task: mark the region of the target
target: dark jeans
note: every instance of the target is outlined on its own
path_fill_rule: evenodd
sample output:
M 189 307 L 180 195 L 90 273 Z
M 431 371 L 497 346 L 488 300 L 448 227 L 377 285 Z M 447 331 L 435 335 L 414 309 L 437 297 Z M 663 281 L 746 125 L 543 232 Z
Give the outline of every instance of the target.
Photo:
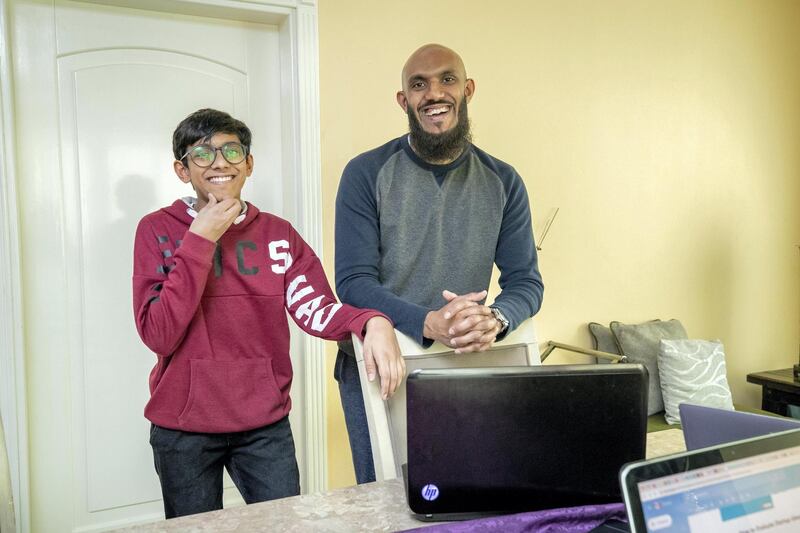
M 247 504 L 300 494 L 299 475 L 293 439 L 288 417 L 277 422 L 260 428 L 241 432 L 216 434 L 184 432 L 151 425 L 150 442 L 153 449 L 155 466 L 160 481 L 166 518 L 169 518 L 222 509 L 223 466 L 227 470 Z
M 369 432 L 357 364 L 355 358 L 339 349 L 334 370 L 334 376 L 338 383 L 351 450 L 357 483 L 361 484 L 375 481 L 375 473 Z

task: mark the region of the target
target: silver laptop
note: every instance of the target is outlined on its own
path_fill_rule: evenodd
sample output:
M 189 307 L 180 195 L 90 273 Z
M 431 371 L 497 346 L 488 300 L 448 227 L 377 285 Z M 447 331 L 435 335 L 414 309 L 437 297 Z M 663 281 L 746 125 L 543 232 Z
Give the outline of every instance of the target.
M 778 417 L 720 409 L 684 403 L 679 405 L 680 418 L 687 450 L 693 450 L 758 436 L 794 429 L 800 428 L 800 420 L 790 418 Z
M 800 429 L 792 430 L 626 465 L 619 475 L 632 532 L 736 533 L 747 532 L 796 533 L 800 528 Z
M 623 464 L 645 457 L 648 378 L 642 365 L 615 364 L 611 365 L 556 365 L 523 367 L 419 370 L 410 373 L 407 382 L 407 417 L 408 463 L 404 469 L 409 507 L 419 518 L 432 520 L 461 519 L 492 514 L 620 501 L 618 473 Z

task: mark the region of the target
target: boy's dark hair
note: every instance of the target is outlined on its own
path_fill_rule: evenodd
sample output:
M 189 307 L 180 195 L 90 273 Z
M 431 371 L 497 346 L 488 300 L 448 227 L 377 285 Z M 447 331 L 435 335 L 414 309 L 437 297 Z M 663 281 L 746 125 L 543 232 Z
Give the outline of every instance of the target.
M 173 134 L 173 153 L 176 160 L 180 160 L 190 146 L 200 140 L 206 140 L 218 133 L 223 133 L 236 135 L 249 155 L 252 136 L 250 129 L 242 122 L 225 112 L 213 109 L 205 108 L 194 112 L 180 122 Z

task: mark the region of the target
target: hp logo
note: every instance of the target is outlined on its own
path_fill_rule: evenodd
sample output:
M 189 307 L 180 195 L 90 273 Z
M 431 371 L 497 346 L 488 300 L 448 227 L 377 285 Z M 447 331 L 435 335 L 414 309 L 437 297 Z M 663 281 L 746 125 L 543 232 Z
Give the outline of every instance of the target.
M 430 501 L 437 499 L 440 493 L 438 487 L 433 484 L 427 484 L 422 488 L 421 493 L 422 496 L 425 500 Z

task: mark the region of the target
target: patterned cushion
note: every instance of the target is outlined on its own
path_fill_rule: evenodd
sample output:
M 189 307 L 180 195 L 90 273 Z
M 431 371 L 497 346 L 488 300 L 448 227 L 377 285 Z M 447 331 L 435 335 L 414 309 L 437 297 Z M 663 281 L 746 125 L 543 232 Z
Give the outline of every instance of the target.
M 686 331 L 678 320 L 674 319 L 668 321 L 657 320 L 640 324 L 629 325 L 618 322 L 611 322 L 610 326 L 621 352 L 628 358 L 629 362 L 642 364 L 647 368 L 649 375 L 648 400 L 648 416 L 664 410 L 661 388 L 659 379 L 658 358 L 660 339 L 688 339 Z
M 726 376 L 725 356 L 723 346 L 719 341 L 691 340 L 661 340 L 658 357 L 658 366 L 666 414 L 665 418 L 669 424 L 679 424 L 680 420 L 678 407 L 680 403 L 689 403 L 705 406 L 733 410 L 732 396 Z

